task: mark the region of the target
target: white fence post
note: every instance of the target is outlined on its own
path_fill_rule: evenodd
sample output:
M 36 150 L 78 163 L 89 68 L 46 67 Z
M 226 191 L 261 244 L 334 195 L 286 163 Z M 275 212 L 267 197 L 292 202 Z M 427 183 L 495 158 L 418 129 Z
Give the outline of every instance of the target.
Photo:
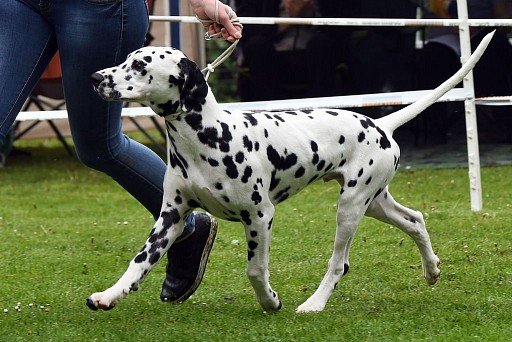
M 465 108 L 465 117 L 467 142 L 470 191 L 471 211 L 478 211 L 482 210 L 482 190 L 481 185 L 480 162 L 476 111 L 473 73 L 471 70 L 463 80 L 463 86 L 467 94 L 467 98 L 464 102 Z M 466 0 L 457 0 L 458 17 L 461 21 L 459 25 L 459 34 L 461 49 L 461 63 L 465 62 L 471 54 L 470 29 L 468 19 L 468 12 Z

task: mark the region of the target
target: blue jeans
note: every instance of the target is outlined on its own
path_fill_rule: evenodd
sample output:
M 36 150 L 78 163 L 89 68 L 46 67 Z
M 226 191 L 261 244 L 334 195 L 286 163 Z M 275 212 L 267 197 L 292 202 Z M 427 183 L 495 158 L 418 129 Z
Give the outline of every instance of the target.
M 121 131 L 121 115 L 122 103 L 103 101 L 93 90 L 89 76 L 95 71 L 119 64 L 125 60 L 127 54 L 143 45 L 148 26 L 148 16 L 145 0 L 0 0 L 0 142 L 5 138 L 25 100 L 30 93 L 55 52 L 59 50 L 61 59 L 63 83 L 71 130 L 78 157 L 85 165 L 106 173 L 116 181 L 150 211 L 156 219 L 159 215 L 163 193 L 162 186 L 166 167 L 162 159 L 149 149 L 125 136 Z

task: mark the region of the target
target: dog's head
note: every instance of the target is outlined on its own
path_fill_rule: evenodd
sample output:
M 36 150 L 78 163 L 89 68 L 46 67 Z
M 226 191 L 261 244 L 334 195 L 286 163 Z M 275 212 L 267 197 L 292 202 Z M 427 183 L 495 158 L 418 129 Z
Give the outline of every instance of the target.
M 115 100 L 131 102 L 138 102 L 150 106 L 158 115 L 165 116 L 181 111 L 189 112 L 193 111 L 200 112 L 205 101 L 209 90 L 203 75 L 195 63 L 187 58 L 181 51 L 166 47 L 145 47 L 129 54 L 126 61 L 118 66 L 101 70 L 91 75 L 91 80 L 96 91 L 104 100 Z

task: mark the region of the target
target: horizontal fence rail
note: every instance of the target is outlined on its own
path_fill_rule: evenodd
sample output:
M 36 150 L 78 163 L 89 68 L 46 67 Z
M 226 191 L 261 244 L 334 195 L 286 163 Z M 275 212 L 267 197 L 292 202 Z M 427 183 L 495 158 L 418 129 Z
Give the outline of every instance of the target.
M 245 24 L 272 25 L 280 24 L 303 25 L 326 26 L 396 26 L 400 27 L 405 26 L 451 26 L 453 27 L 460 26 L 463 20 L 457 19 L 398 19 L 389 18 L 385 19 L 373 18 L 292 18 L 270 17 L 239 17 L 240 23 Z M 512 27 L 512 19 L 468 19 L 469 26 L 474 27 Z M 154 22 L 169 22 L 192 23 L 200 23 L 196 17 L 192 16 L 150 16 L 150 20 Z

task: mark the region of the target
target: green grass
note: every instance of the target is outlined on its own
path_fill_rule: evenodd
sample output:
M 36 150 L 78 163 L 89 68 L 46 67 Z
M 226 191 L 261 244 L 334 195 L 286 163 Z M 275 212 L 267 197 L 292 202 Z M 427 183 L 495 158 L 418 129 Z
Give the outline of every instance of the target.
M 255 299 L 245 273 L 246 252 L 243 229 L 240 224 L 222 222 L 202 286 L 190 300 L 180 305 L 161 303 L 158 297 L 164 274 L 163 262 L 157 266 L 138 291 L 121 301 L 115 309 L 107 312 L 92 312 L 85 305 L 85 299 L 92 293 L 112 285 L 124 271 L 128 263 L 142 245 L 152 224 L 151 216 L 137 202 L 106 176 L 87 169 L 50 143 L 29 143 L 32 156 L 12 158 L 9 168 L 0 171 L 0 341 L 46 340 L 69 341 L 117 340 L 246 341 L 349 341 L 426 340 L 449 341 L 472 340 L 503 341 L 512 339 L 512 195 L 512 167 L 483 168 L 484 212 L 470 213 L 467 174 L 465 169 L 399 171 L 390 188 L 397 201 L 424 212 L 434 248 L 442 260 L 440 281 L 434 286 L 428 286 L 422 277 L 418 252 L 411 240 L 398 230 L 371 219 L 363 219 L 352 246 L 350 273 L 342 280 L 323 312 L 315 314 L 297 314 L 293 311 L 316 289 L 326 269 L 334 238 L 337 189 L 336 183 L 316 183 L 277 208 L 270 266 L 272 284 L 283 300 L 284 308 L 277 314 L 264 314 Z M 14 310 L 19 301 L 21 311 Z

